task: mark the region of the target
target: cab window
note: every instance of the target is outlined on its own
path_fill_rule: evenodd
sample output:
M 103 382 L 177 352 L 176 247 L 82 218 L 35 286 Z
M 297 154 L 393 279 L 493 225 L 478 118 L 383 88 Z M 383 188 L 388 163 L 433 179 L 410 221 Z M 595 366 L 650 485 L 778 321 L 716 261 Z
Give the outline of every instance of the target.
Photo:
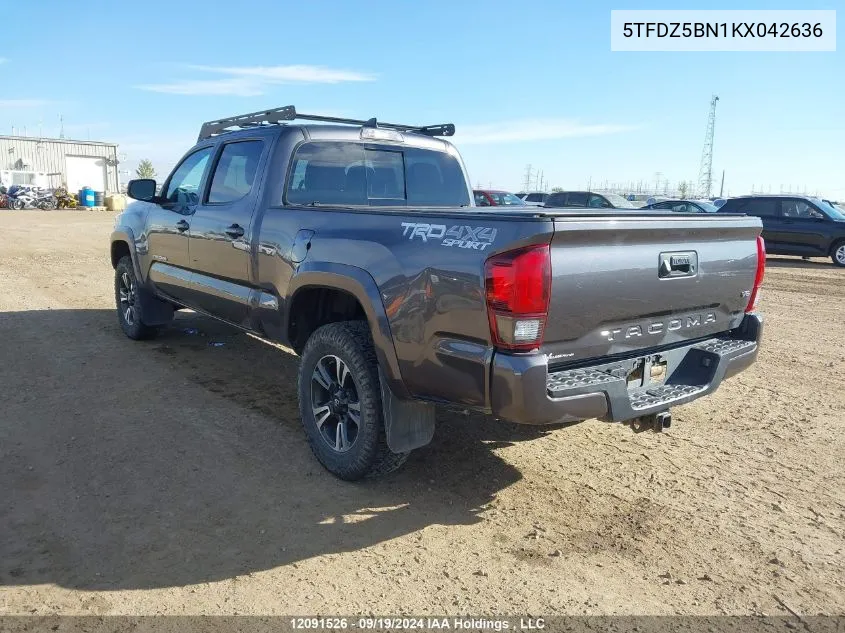
M 347 142 L 309 142 L 300 146 L 294 155 L 286 190 L 286 201 L 290 204 L 336 205 L 445 206 L 468 206 L 470 202 L 465 178 L 459 162 L 451 155 L 445 152 L 406 147 L 375 148 L 361 143 Z
M 208 196 L 207 204 L 222 204 L 236 201 L 248 195 L 253 185 L 259 160 L 262 154 L 264 143 L 258 140 L 229 143 L 224 146 L 214 171 Z
M 196 205 L 199 201 L 199 192 L 205 170 L 212 152 L 212 147 L 206 147 L 195 152 L 186 157 L 173 173 L 166 189 L 165 196 L 168 202 L 180 207 Z

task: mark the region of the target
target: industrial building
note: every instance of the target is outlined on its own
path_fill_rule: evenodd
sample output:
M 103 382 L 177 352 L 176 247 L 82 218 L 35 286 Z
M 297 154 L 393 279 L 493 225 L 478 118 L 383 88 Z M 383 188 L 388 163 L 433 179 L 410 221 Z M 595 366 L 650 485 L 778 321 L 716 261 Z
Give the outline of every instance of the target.
M 109 143 L 77 140 L 12 136 L 0 136 L 0 184 L 7 187 L 13 184 L 30 184 L 42 187 L 53 188 L 64 186 L 73 193 L 84 187 L 89 187 L 95 191 L 107 193 L 117 193 L 119 189 L 117 145 Z

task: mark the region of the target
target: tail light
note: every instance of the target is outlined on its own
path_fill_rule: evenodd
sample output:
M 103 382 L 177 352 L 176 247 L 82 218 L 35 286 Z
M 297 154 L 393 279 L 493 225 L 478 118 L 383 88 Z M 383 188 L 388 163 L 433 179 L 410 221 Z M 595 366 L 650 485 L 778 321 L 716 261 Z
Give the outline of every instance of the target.
M 550 296 L 551 276 L 550 250 L 548 243 L 519 249 L 499 254 L 488 259 L 485 264 L 486 301 L 492 339 L 495 345 L 501 348 L 517 351 L 529 351 L 538 348 L 542 343 L 547 317 Z
M 757 236 L 757 264 L 754 284 L 745 312 L 748 313 L 753 312 L 757 307 L 759 300 L 759 291 L 762 285 L 765 269 L 766 257 L 765 244 L 762 236 Z

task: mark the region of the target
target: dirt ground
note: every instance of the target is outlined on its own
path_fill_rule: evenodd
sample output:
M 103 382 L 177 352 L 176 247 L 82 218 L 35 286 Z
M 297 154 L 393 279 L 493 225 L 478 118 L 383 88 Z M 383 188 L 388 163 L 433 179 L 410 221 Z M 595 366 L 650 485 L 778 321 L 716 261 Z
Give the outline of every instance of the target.
M 474 416 L 442 413 L 433 444 L 412 454 L 406 468 L 382 481 L 346 484 L 326 474 L 311 455 L 298 419 L 295 390 L 296 356 L 190 312 L 154 342 L 136 343 L 123 337 L 116 320 L 108 245 L 113 215 L 105 212 L 0 212 L 0 219 L 0 613 L 7 614 L 580 614 L 732 614 L 845 614 L 845 391 L 843 385 L 845 337 L 845 272 L 825 260 L 770 258 L 761 306 L 766 318 L 765 343 L 756 366 L 725 383 L 715 395 L 675 409 L 671 432 L 633 434 L 627 427 L 594 421 L 549 431 L 517 427 Z

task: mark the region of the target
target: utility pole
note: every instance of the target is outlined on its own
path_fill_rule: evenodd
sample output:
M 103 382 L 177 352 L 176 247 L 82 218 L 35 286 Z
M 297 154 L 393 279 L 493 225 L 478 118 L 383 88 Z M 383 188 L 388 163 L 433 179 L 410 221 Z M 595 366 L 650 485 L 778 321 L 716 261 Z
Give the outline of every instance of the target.
M 723 197 L 724 191 L 725 170 L 723 168 L 721 182 L 719 198 Z
M 716 113 L 716 105 L 719 99 L 718 95 L 712 95 L 711 100 L 706 129 L 704 145 L 702 153 L 699 177 L 699 193 L 702 198 L 709 198 L 711 193 L 712 181 L 712 168 L 714 136 Z

